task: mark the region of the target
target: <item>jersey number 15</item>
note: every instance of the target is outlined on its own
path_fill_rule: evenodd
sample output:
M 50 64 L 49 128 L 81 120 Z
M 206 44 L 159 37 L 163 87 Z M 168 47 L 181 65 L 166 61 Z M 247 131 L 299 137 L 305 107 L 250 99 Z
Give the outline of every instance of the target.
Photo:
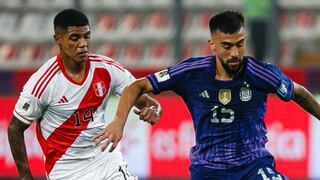
M 224 107 L 221 107 L 215 106 L 211 109 L 212 113 L 212 117 L 211 122 L 214 123 L 232 123 L 234 119 L 234 114 L 235 114 L 233 110 L 232 109 L 228 109 Z

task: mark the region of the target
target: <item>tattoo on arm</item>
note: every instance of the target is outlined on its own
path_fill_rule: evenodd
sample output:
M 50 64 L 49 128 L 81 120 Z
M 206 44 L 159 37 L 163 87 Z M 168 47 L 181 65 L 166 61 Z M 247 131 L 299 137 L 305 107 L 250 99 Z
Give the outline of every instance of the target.
M 293 100 L 296 102 L 304 109 L 317 118 L 320 119 L 320 106 L 319 104 L 311 93 L 306 89 L 304 87 L 297 84 L 295 84 L 295 86 Z
M 12 155 L 13 155 L 14 160 L 20 176 L 20 178 L 25 179 L 33 179 L 29 168 L 25 143 L 24 138 L 24 131 L 30 126 L 28 125 L 23 123 L 13 116 L 9 125 L 8 130 L 8 137 Z

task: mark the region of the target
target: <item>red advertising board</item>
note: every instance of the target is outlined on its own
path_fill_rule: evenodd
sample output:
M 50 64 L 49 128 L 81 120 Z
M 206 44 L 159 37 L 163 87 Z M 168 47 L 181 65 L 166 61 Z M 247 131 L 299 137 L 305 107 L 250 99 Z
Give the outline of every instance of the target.
M 17 100 L 17 97 L 5 97 L 1 96 L 0 99 L 0 138 L 1 145 L 0 148 L 0 165 L 1 169 L 0 173 L 0 177 L 17 177 L 18 173 L 13 160 L 10 150 L 7 134 L 7 128 L 11 118 L 14 106 Z M 27 148 L 28 158 L 31 171 L 34 176 L 44 176 L 44 165 L 42 153 L 41 149 L 36 138 L 35 129 L 35 123 L 25 132 L 25 140 Z
M 269 141 L 267 147 L 276 158 L 276 166 L 279 171 L 290 177 L 300 178 L 308 176 L 308 165 L 310 146 L 309 144 L 310 140 L 309 134 L 310 134 L 309 126 L 311 118 L 309 114 L 305 111 L 298 105 L 292 101 L 287 103 L 282 101 L 278 98 L 274 96 L 268 98 L 267 106 L 266 123 L 268 130 L 268 137 Z
M 151 133 L 149 142 L 150 148 L 150 167 L 150 173 L 151 177 L 169 177 L 173 178 L 182 177 L 189 177 L 188 169 L 190 164 L 189 159 L 189 149 L 195 144 L 193 126 L 190 115 L 184 103 L 180 97 L 176 96 L 162 96 L 157 99 L 162 106 L 163 110 L 162 117 L 156 125 L 151 127 Z

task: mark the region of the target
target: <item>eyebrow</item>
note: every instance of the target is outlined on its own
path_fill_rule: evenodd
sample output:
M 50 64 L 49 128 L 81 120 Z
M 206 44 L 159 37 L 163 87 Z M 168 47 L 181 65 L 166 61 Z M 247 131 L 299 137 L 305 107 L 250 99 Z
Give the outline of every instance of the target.
M 86 26 L 69 26 L 67 29 L 67 31 L 70 31 L 74 29 L 78 29 L 90 31 L 90 27 L 88 25 Z
M 69 32 L 69 36 L 81 36 L 82 34 L 85 35 L 91 34 L 91 31 L 89 31 L 87 32 L 83 34 L 84 33 L 74 32 Z
M 244 37 L 243 39 L 240 40 L 235 43 L 227 42 L 220 42 L 224 45 L 231 45 L 229 46 L 235 45 L 239 43 L 241 43 L 245 41 Z
M 241 43 L 245 41 L 244 37 L 243 39 L 239 40 L 236 44 Z

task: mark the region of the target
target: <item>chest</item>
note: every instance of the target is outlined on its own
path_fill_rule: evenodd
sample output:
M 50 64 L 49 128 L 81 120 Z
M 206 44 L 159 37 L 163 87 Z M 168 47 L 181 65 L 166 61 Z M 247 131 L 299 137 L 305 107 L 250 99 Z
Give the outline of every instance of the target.
M 261 88 L 257 87 L 254 83 L 249 80 L 244 78 L 236 81 L 219 82 L 213 81 L 209 79 L 205 79 L 191 80 L 188 85 L 188 89 L 185 98 L 187 102 L 190 106 L 194 106 L 200 108 L 226 107 L 229 107 L 235 109 L 239 109 L 248 108 L 257 104 L 264 103 L 266 99 L 267 94 Z
M 111 79 L 107 74 L 103 74 L 89 73 L 87 79 L 81 84 L 76 84 L 69 81 L 62 75 L 56 79 L 54 88 L 52 88 L 50 95 L 51 102 L 48 106 L 48 110 L 49 110 L 58 114 L 69 116 L 71 114 L 79 111 L 91 111 L 97 108 L 102 105 L 106 97 L 109 93 L 111 85 Z

